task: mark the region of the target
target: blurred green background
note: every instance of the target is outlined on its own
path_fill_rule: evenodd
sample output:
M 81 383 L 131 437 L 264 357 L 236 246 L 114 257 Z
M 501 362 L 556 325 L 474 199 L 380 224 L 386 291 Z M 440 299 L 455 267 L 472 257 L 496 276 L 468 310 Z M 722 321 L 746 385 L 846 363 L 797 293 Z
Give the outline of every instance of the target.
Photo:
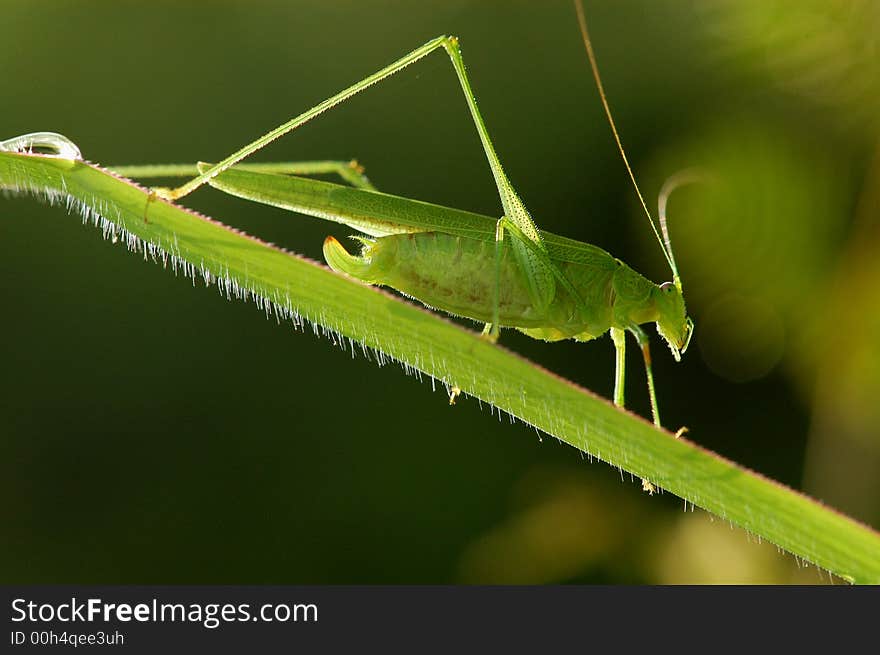
M 466 400 L 450 409 L 442 391 L 291 329 L 110 244 L 75 218 L 25 199 L 1 199 L 0 204 L 0 285 L 5 307 L 0 327 L 0 491 L 0 580 L 7 582 L 207 583 L 690 582 L 829 582 L 829 578 L 669 495 L 648 497 L 631 478 Z M 689 426 L 693 440 L 876 526 L 880 524 L 880 141 L 880 11 L 876 2 L 684 1 L 586 2 L 597 57 L 622 136 L 646 196 L 654 198 L 665 179 L 688 166 L 708 172 L 708 183 L 677 192 L 670 204 L 671 231 L 697 333 L 695 346 L 678 365 L 655 339 L 655 372 L 665 424 Z M 479 101 L 508 173 L 541 227 L 603 247 L 658 282 L 669 277 L 638 207 L 604 119 L 568 0 L 492 1 L 115 2 L 3 0 L 1 139 L 36 130 L 59 131 L 76 141 L 88 160 L 106 164 L 212 161 L 440 33 L 458 34 Z M 438 53 L 259 153 L 262 160 L 358 158 L 382 191 L 497 215 L 497 195 L 449 62 Z M 205 188 L 184 203 L 317 260 L 324 235 L 346 236 L 350 230 L 233 199 Z M 583 386 L 611 396 L 614 351 L 608 338 L 589 344 L 544 344 L 507 332 L 502 343 Z M 628 401 L 643 416 L 649 412 L 638 353 L 631 347 Z

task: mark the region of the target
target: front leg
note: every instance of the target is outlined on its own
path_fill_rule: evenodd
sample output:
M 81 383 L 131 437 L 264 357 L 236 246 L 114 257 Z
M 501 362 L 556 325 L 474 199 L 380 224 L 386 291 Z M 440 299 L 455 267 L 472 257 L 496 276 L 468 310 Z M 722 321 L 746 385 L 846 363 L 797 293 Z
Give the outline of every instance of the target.
M 648 388 L 654 425 L 661 427 L 659 412 L 654 383 L 649 345 L 649 339 L 646 333 L 637 325 L 633 325 L 628 328 L 634 335 L 642 351 L 645 365 Z
M 645 364 L 647 381 L 654 424 L 661 428 L 658 406 L 655 391 L 652 370 L 648 336 L 638 325 L 628 328 L 634 335 L 642 351 Z M 657 487 L 648 479 L 642 478 L 642 490 L 650 495 L 652 495 L 658 491 Z M 624 350 L 621 348 L 618 352 L 618 366 L 622 366 L 620 359 Z M 624 334 L 622 330 L 617 330 L 622 335 Z M 613 335 L 615 328 L 612 328 L 612 337 Z M 619 337 L 623 343 L 623 336 Z M 621 393 L 621 405 L 622 403 L 622 391 Z M 622 373 L 621 375 L 621 386 L 622 384 Z

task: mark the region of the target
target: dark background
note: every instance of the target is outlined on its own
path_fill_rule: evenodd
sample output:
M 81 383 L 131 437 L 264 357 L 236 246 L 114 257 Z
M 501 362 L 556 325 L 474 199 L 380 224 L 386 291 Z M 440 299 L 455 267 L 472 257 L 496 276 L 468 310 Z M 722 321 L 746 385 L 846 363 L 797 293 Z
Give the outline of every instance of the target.
M 694 582 L 828 582 L 828 575 L 798 567 L 793 559 L 669 495 L 649 497 L 629 478 L 521 425 L 498 420 L 469 400 L 450 408 L 444 396 L 392 366 L 383 368 L 265 318 L 252 305 L 231 302 L 101 239 L 98 231 L 27 198 L 0 201 L 0 358 L 0 493 L 0 580 L 8 582 L 197 583 Z M 650 203 L 668 176 L 699 165 L 712 181 L 672 197 L 670 225 L 698 338 L 679 365 L 655 337 L 655 374 L 665 424 L 689 426 L 693 440 L 875 525 L 880 524 L 880 339 L 878 192 L 878 11 L 873 3 L 718 2 L 587 2 L 594 46 L 628 154 Z M 510 177 L 541 227 L 602 246 L 657 282 L 668 278 L 605 123 L 569 1 L 354 2 L 4 2 L 0 49 L 2 138 L 39 130 L 59 131 L 76 141 L 87 159 L 107 165 L 215 160 L 440 33 L 458 35 L 483 113 Z M 493 215 L 500 211 L 492 180 L 448 60 L 436 54 L 259 153 L 262 160 L 359 159 L 380 190 Z M 205 188 L 184 203 L 317 260 L 325 234 L 348 235 L 346 228 L 250 204 Z M 602 395 L 611 395 L 614 353 L 610 342 L 546 344 L 505 332 L 504 344 Z M 627 399 L 636 412 L 649 413 L 638 352 L 632 347 Z

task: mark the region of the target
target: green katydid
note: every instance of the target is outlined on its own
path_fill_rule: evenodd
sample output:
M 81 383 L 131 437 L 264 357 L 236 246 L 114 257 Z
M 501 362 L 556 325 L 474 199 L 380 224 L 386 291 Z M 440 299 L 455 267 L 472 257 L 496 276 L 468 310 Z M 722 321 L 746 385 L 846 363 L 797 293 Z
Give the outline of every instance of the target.
M 332 236 L 324 241 L 324 256 L 332 269 L 368 283 L 389 286 L 429 306 L 485 323 L 484 337 L 495 341 L 501 327 L 512 327 L 532 337 L 550 341 L 566 339 L 588 341 L 610 332 L 616 351 L 614 404 L 624 405 L 625 334 L 630 331 L 642 350 L 654 423 L 660 425 L 647 336 L 640 325 L 653 322 L 677 361 L 688 346 L 695 325 L 686 313 L 681 280 L 673 256 L 665 218 L 666 189 L 660 196 L 659 218 L 663 239 L 644 201 L 622 147 L 601 82 L 581 7 L 576 3 L 583 39 L 607 118 L 638 196 L 673 274 L 673 281 L 657 285 L 599 247 L 539 231 L 505 174 L 475 100 L 456 37 L 440 36 L 287 122 L 215 164 L 198 164 L 198 175 L 177 189 L 155 188 L 152 194 L 173 202 L 206 184 L 240 197 L 342 223 L 360 231 L 361 253 L 353 256 Z M 328 162 L 235 166 L 246 157 L 327 110 L 439 49 L 445 50 L 451 60 L 498 189 L 504 215 L 496 220 L 469 213 L 376 192 L 354 164 Z M 193 166 L 117 167 L 119 173 L 135 176 L 189 175 Z M 293 175 L 335 171 L 353 186 L 343 186 Z M 455 387 L 450 400 L 460 391 Z

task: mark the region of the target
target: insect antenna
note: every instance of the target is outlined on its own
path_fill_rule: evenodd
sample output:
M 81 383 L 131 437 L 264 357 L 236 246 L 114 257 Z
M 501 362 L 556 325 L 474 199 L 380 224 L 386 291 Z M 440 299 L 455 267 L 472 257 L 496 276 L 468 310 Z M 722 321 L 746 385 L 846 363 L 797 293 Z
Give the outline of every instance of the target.
M 604 110 L 620 153 L 630 178 L 656 238 L 672 271 L 676 286 L 681 288 L 681 283 L 672 252 L 665 220 L 665 200 L 663 216 L 661 224 L 665 239 L 661 237 L 657 225 L 648 208 L 627 158 L 613 118 L 603 85 L 587 28 L 587 22 L 581 0 L 574 0 L 575 8 L 582 38 Z
M 664 183 L 658 197 L 658 214 L 660 226 L 663 235 L 665 246 L 673 273 L 676 286 L 681 290 L 682 288 L 681 279 L 675 262 L 667 225 L 666 209 L 669 197 L 678 188 L 694 183 L 706 181 L 707 176 L 697 169 L 685 169 L 668 178 Z

